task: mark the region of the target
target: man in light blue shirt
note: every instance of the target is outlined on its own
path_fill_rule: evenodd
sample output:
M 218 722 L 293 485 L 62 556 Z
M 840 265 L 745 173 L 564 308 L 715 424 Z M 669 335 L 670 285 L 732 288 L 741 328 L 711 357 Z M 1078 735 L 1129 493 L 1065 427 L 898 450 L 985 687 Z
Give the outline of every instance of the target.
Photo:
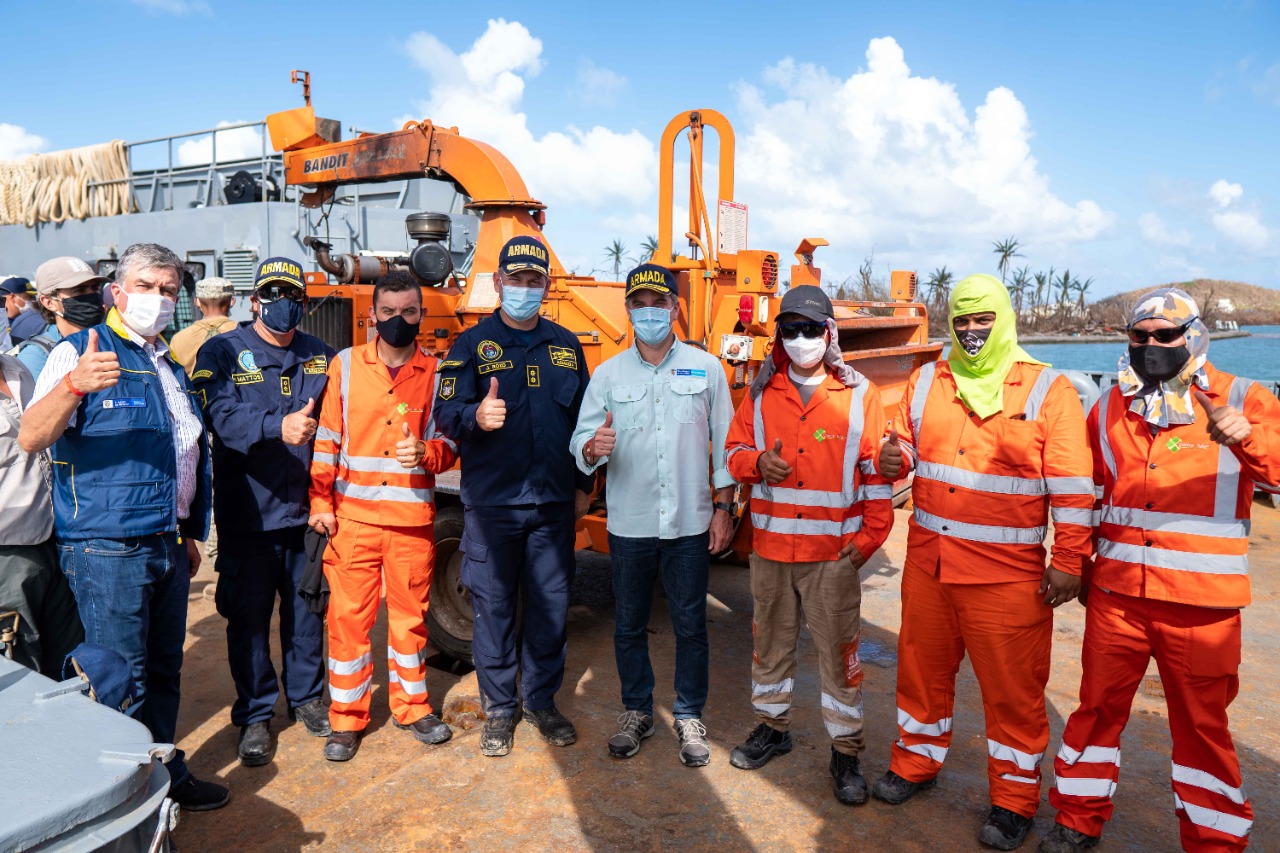
M 634 347 L 602 363 L 590 378 L 570 447 L 579 468 L 587 474 L 608 462 L 606 484 L 609 541 L 616 601 L 615 651 L 624 707 L 619 730 L 609 741 L 610 754 L 621 759 L 637 754 L 642 739 L 652 736 L 654 676 L 648 653 L 647 627 L 657 573 L 661 569 L 676 645 L 674 718 L 682 762 L 689 767 L 707 765 L 710 754 L 701 717 L 708 691 L 709 653 L 706 625 L 706 595 L 711 554 L 727 549 L 732 535 L 730 504 L 734 483 L 725 464 L 724 445 L 734 410 L 721 361 L 701 349 L 679 342 L 672 330 L 679 313 L 676 279 L 667 268 L 645 263 L 627 275 L 626 305 L 635 334 Z

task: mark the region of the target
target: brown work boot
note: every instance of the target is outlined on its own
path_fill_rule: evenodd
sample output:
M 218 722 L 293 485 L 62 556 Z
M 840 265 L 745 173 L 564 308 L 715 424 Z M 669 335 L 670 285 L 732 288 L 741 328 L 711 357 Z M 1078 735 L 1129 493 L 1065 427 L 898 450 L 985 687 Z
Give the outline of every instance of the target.
M 358 749 L 360 733 L 355 731 L 335 731 L 329 735 L 324 746 L 324 757 L 331 761 L 347 761 L 354 757 Z
M 396 728 L 412 731 L 418 741 L 428 744 L 441 744 L 451 739 L 453 730 L 434 714 L 428 714 L 411 724 L 405 725 L 392 719 Z

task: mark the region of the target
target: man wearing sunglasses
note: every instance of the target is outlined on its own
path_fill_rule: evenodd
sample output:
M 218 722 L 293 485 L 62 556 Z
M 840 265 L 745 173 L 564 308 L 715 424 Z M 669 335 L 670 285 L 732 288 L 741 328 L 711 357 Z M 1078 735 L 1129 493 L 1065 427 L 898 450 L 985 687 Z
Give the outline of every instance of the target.
M 1120 740 L 1137 689 L 1152 657 L 1156 659 L 1167 703 L 1172 741 L 1172 785 L 1184 850 L 1242 850 L 1247 844 L 1253 815 L 1228 727 L 1227 708 L 1238 692 L 1241 651 L 1241 608 L 1250 603 L 1247 555 L 1250 511 L 1255 487 L 1280 493 L 1280 400 L 1256 383 L 1218 371 L 1208 359 L 1209 333 L 1191 296 L 1176 288 L 1163 288 L 1141 296 L 1129 319 L 1129 347 L 1120 359 L 1118 381 L 1095 405 L 1087 420 L 1098 500 L 1094 526 L 1097 556 L 1085 572 L 1087 609 L 1079 708 L 1069 718 L 1055 762 L 1056 781 L 1048 799 L 1059 811 L 1054 828 L 1039 848 L 1050 853 L 1071 853 L 1095 846 L 1110 815 L 1120 766 Z
M 951 745 L 956 675 L 967 652 L 979 683 L 985 708 L 991 811 L 978 836 L 981 844 L 1008 851 L 1022 845 L 1040 801 L 1041 760 L 1050 736 L 1044 693 L 1049 674 L 1054 608 L 1077 596 L 1083 561 L 1089 557 L 1093 487 L 1083 411 L 1070 380 L 1028 355 L 1017 343 L 1016 320 L 1006 287 L 991 275 L 973 275 L 957 283 L 950 301 L 951 348 L 947 360 L 923 364 L 910 378 L 878 460 L 880 473 L 893 480 L 914 469 L 912 517 L 902 578 L 902 624 L 898 644 L 897 716 L 900 737 L 892 747 L 890 769 L 874 786 L 873 795 L 895 806 L 934 784 Z M 1055 527 L 1048 566 L 1044 542 L 1050 517 Z
M 259 307 L 256 322 L 207 338 L 197 351 L 191 374 L 213 439 L 214 513 L 220 543 L 215 566 L 219 574 L 215 601 L 219 612 L 227 621 L 228 661 L 236 692 L 230 719 L 241 730 L 236 754 L 245 767 L 269 764 L 274 754 L 270 725 L 281 684 L 271 660 L 270 624 L 278 597 L 283 681 L 289 717 L 300 720 L 310 735 L 327 736 L 331 731 L 322 697 L 325 669 L 322 617 L 311 612 L 296 591 L 308 561 L 303 541 L 310 513 L 310 471 L 319 410 L 327 388 L 327 368 L 336 352 L 321 340 L 297 330 L 305 312 L 306 298 L 301 266 L 288 258 L 266 258 L 258 267 L 252 299 Z M 199 283 L 197 293 L 203 300 L 229 298 L 219 279 Z
M 821 716 L 832 742 L 829 769 L 836 799 L 843 804 L 865 804 L 869 792 L 857 758 L 864 748 L 862 685 L 863 673 L 858 656 L 861 594 L 859 569 L 883 543 L 892 528 L 892 486 L 873 468 L 885 422 L 878 389 L 864 376 L 845 364 L 839 347 L 832 304 L 820 287 L 793 286 L 782 298 L 773 350 L 734 417 L 727 444 L 729 470 L 737 481 L 752 484 L 753 552 L 750 557 L 753 618 L 752 702 L 758 723 L 745 742 L 734 749 L 729 760 L 736 767 L 753 771 L 793 748 L 789 725 L 800 628 L 807 623 L 817 651 L 821 689 Z

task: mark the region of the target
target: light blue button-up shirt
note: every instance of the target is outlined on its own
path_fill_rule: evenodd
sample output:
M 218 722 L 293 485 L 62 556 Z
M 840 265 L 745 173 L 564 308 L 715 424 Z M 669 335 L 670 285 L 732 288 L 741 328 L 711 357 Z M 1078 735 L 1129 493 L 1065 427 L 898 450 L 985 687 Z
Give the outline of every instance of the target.
M 677 340 L 658 366 L 645 362 L 635 346 L 597 366 L 587 387 L 571 443 L 572 454 L 581 470 L 587 473 L 608 462 L 606 494 L 609 532 L 620 537 L 673 539 L 707 532 L 714 512 L 711 489 L 735 485 L 725 463 L 725 442 L 734 411 L 724 370 L 719 360 L 706 352 Z M 613 454 L 590 467 L 581 452 L 609 411 L 618 437 Z

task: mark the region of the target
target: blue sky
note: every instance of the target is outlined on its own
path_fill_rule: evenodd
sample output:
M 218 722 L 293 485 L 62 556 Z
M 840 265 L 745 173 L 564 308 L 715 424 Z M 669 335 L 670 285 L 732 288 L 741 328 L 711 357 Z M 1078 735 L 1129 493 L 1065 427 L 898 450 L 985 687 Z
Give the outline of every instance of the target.
M 550 208 L 548 236 L 566 264 L 584 273 L 605 268 L 603 247 L 616 236 L 633 249 L 656 226 L 656 143 L 665 121 L 684 108 L 715 108 L 733 120 L 738 136 L 738 199 L 751 205 L 751 246 L 790 252 L 803 236 L 826 236 L 833 246 L 819 256 L 830 280 L 850 275 L 873 250 L 877 269 L 949 267 L 960 274 L 994 269 L 991 241 L 1017 235 L 1032 269 L 1068 266 L 1102 293 L 1204 275 L 1280 286 L 1280 5 L 1267 2 L 1093 3 L 649 3 L 640 8 L 594 3 L 486 4 L 482 13 L 462 4 L 312 2 L 305 5 L 179 0 L 0 5 L 10 37 L 0 78 L 0 158 L 121 138 L 127 141 L 261 117 L 300 102 L 287 77 L 291 67 L 312 70 L 317 111 L 364 129 L 391 129 L 407 118 L 428 117 L 499 145 Z

